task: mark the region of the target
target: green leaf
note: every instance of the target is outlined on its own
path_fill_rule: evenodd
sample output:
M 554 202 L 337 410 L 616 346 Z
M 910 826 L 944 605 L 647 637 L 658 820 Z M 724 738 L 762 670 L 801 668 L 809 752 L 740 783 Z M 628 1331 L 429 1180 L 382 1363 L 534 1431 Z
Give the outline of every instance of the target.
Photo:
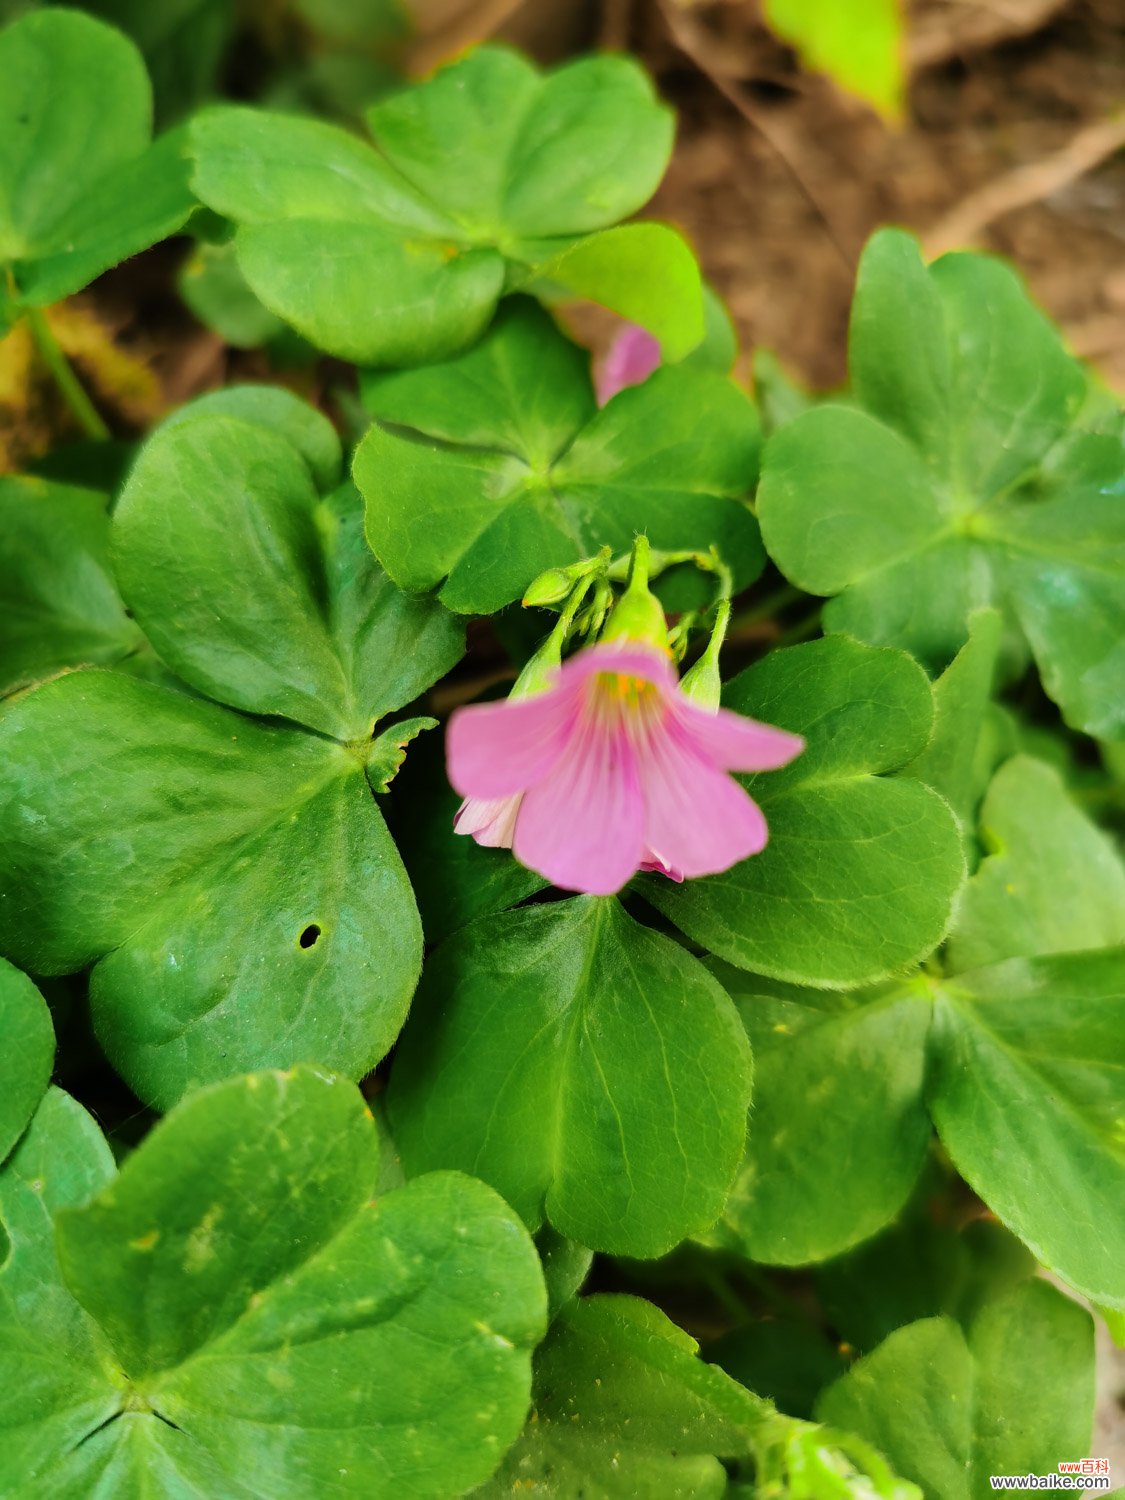
M 341 482 L 344 458 L 339 436 L 327 416 L 283 387 L 253 384 L 249 385 L 229 385 L 206 393 L 172 412 L 160 425 L 161 434 L 201 417 L 225 416 L 252 424 L 288 441 L 304 461 L 319 492 L 331 490 Z
M 934 684 L 935 714 L 934 729 L 926 748 L 903 772 L 930 785 L 948 800 L 965 831 L 975 826 L 977 807 L 990 771 L 985 719 L 991 698 L 1003 622 L 998 610 L 981 610 L 969 617 L 969 640 Z
M 766 1408 L 720 1370 L 697 1359 L 695 1342 L 650 1304 L 634 1297 L 602 1295 L 573 1301 L 562 1310 L 535 1356 L 532 1417 L 492 1481 L 474 1494 L 482 1500 L 514 1494 L 565 1500 L 580 1496 L 659 1495 L 664 1500 L 711 1500 L 727 1493 L 727 1475 L 720 1460 L 743 1457 Z
M 143 638 L 124 610 L 109 568 L 109 525 L 104 494 L 32 478 L 0 478 L 0 531 L 5 539 L 0 555 L 0 695 L 80 664 L 110 665 L 121 661 L 142 646 Z
M 1018 1239 L 993 1219 L 977 1219 L 957 1228 L 939 1216 L 949 1206 L 939 1197 L 935 1213 L 932 1186 L 924 1174 L 913 1202 L 901 1220 L 864 1245 L 818 1269 L 817 1282 L 826 1315 L 835 1333 L 861 1352 L 868 1352 L 897 1328 L 920 1319 L 947 1313 L 967 1328 L 983 1302 L 1036 1273 L 1036 1261 Z
M 478 921 L 448 941 L 431 960 L 396 1057 L 387 1103 L 407 1176 L 440 1165 L 472 1171 L 500 1190 L 533 1229 L 548 1220 L 562 1233 L 593 1249 L 644 1257 L 658 1255 L 714 1221 L 720 1211 L 742 1148 L 750 1082 L 749 1051 L 736 1014 L 720 987 L 695 960 L 668 939 L 634 923 L 612 899 L 579 898 Z
M 85 7 L 124 30 L 139 46 L 151 75 L 158 121 L 178 119 L 206 99 L 214 90 L 218 68 L 234 22 L 234 8 L 229 0 L 165 0 L 157 7 L 144 0 L 95 0 Z
M 216 333 L 225 343 L 240 349 L 258 348 L 279 333 L 284 326 L 281 320 L 261 303 L 248 286 L 237 262 L 233 243 L 211 244 L 199 242 L 180 270 L 177 285 L 184 302 L 199 321 Z
M 367 501 L 367 531 L 373 549 L 392 578 L 406 589 L 430 589 L 442 583 L 441 598 L 452 610 L 488 614 L 521 596 L 529 583 L 549 566 L 566 565 L 607 545 L 622 553 L 642 529 L 657 548 L 717 547 L 741 585 L 755 577 L 764 563 L 755 520 L 743 502 L 757 473 L 758 426 L 751 403 L 731 382 L 716 374 L 680 369 L 661 369 L 642 385 L 623 391 L 596 414 L 585 353 L 571 345 L 537 304 L 521 298 L 506 305 L 484 339 L 467 354 L 445 365 L 367 378 L 363 398 L 378 420 L 358 447 L 353 474 Z
M 545 887 L 544 879 L 515 860 L 509 850 L 479 846 L 473 838 L 454 833 L 453 821 L 461 800 L 450 786 L 445 772 L 444 737 L 429 736 L 409 755 L 388 809 L 388 820 L 415 893 L 427 943 L 432 946 L 476 919 L 510 909 Z
M 679 361 L 700 345 L 705 333 L 703 291 L 698 265 L 683 239 L 665 224 L 634 223 L 605 230 L 579 241 L 533 269 L 534 279 L 550 282 L 573 295 L 591 300 L 645 328 L 659 340 L 664 361 Z
M 1119 1248 L 1125 1240 L 1125 1155 L 1122 1148 L 1122 1071 L 1125 1067 L 1125 949 L 1011 960 L 941 982 L 938 994 L 928 1088 L 932 1117 L 951 1158 L 972 1187 L 1043 1263 L 1093 1301 L 1125 1308 L 1125 1275 Z
M 755 1062 L 754 1098 L 748 1126 L 746 1152 L 719 1223 L 706 1239 L 758 1262 L 793 1265 L 826 1259 L 869 1237 L 899 1212 L 919 1175 L 932 1133 L 923 1098 L 925 1045 L 932 1015 L 924 989 L 899 981 L 871 992 L 843 995 L 776 984 L 722 965 L 711 966 L 734 1000 L 749 1037 Z
M 765 0 L 765 21 L 783 40 L 794 45 L 806 66 L 826 73 L 843 88 L 874 106 L 882 114 L 895 120 L 903 113 L 905 84 L 904 21 L 898 0 Z
M 945 801 L 918 781 L 881 775 L 912 762 L 930 739 L 934 696 L 923 671 L 902 652 L 874 648 L 839 636 L 770 653 L 734 680 L 724 696 L 729 708 L 806 736 L 807 750 L 785 770 L 743 779 L 767 816 L 771 839 L 765 851 L 724 873 L 678 887 L 655 879 L 644 880 L 644 896 L 695 941 L 742 969 L 797 983 L 843 988 L 887 977 L 930 952 L 943 937 L 965 868 L 956 822 Z
M 121 589 L 159 654 L 180 676 L 210 696 L 256 714 L 281 715 L 342 740 L 367 739 L 376 720 L 412 699 L 456 662 L 463 648 L 459 626 L 437 603 L 406 598 L 374 565 L 363 541 L 359 500 L 347 485 L 321 503 L 302 455 L 286 437 L 261 425 L 265 410 L 249 419 L 209 412 L 164 425 L 146 443 L 119 501 L 114 520 L 114 552 Z
M 949 1500 L 981 1500 L 991 1493 L 989 1475 L 1057 1472 L 1058 1461 L 1085 1456 L 1089 1450 L 1093 1396 L 1093 1329 L 1089 1314 L 1042 1281 L 1031 1280 L 983 1308 L 966 1337 L 952 1320 L 942 1317 L 917 1322 L 895 1332 L 824 1394 L 817 1406 L 820 1419 L 854 1432 L 876 1445 L 903 1475 L 921 1485 L 925 1494 Z
M 1068 794 L 1056 770 L 1022 754 L 1007 761 L 992 780 L 980 817 L 986 846 L 992 850 L 965 888 L 948 949 L 948 965 L 953 974 L 1013 958 L 1125 945 L 1125 867 L 1112 841 L 1086 818 Z
M 41 307 L 79 290 L 106 269 L 180 228 L 195 204 L 187 186 L 187 167 L 178 137 L 168 136 L 151 145 L 152 96 L 143 60 L 134 45 L 118 31 L 76 11 L 50 8 L 23 16 L 0 32 L 0 76 L 5 84 L 0 112 L 0 258 L 23 303 Z
M 116 1067 L 145 1101 L 167 1106 L 191 1086 L 252 1066 L 315 1059 L 358 1078 L 386 1052 L 403 1021 L 419 968 L 422 936 L 408 881 L 365 779 L 363 755 L 293 728 L 254 721 L 212 704 L 115 674 L 91 670 L 62 677 L 18 701 L 0 718 L 0 756 L 6 769 L 0 800 L 0 862 L 10 878 L 0 912 L 0 948 L 34 973 L 66 973 L 93 962 L 92 999 L 96 1031 Z
M 627 57 L 585 57 L 545 75 L 511 51 L 483 46 L 426 81 L 401 90 L 374 106 L 368 116 L 377 149 L 338 128 L 226 105 L 204 112 L 193 125 L 196 190 L 207 205 L 239 223 L 236 245 L 240 268 L 262 303 L 326 351 L 372 366 L 410 364 L 445 358 L 470 344 L 484 331 L 510 274 L 563 252 L 574 238 L 607 228 L 638 209 L 656 188 L 671 149 L 672 121 L 642 71 Z M 683 282 L 682 257 L 669 256 L 673 291 Z M 602 267 L 603 285 L 617 273 Z
M 93 1494 L 95 1478 L 120 1486 L 113 1492 L 293 1498 L 331 1490 L 340 1495 L 437 1497 L 469 1489 L 487 1477 L 523 1423 L 530 1386 L 530 1350 L 545 1328 L 545 1297 L 535 1249 L 506 1206 L 485 1186 L 454 1174 L 437 1174 L 370 1201 L 380 1151 L 376 1130 L 356 1089 L 309 1068 L 249 1076 L 195 1094 L 154 1131 L 91 1203 L 58 1212 L 56 1234 L 65 1286 L 45 1278 L 41 1287 L 91 1340 L 88 1348 L 61 1345 L 67 1327 L 32 1321 L 36 1309 L 15 1306 L 12 1322 L 25 1343 L 33 1332 L 47 1360 L 68 1354 L 72 1380 L 84 1380 L 101 1401 L 80 1430 L 38 1431 L 34 1473 L 53 1478 L 52 1493 Z
M 861 264 L 852 316 L 850 365 L 861 409 L 827 406 L 803 413 L 773 435 L 765 457 L 758 507 L 766 546 L 784 573 L 809 592 L 835 595 L 822 616 L 827 627 L 908 649 L 937 671 L 965 644 L 972 610 L 997 604 L 1028 640 L 1045 684 L 1071 725 L 1109 739 L 1125 734 L 1125 650 L 1114 624 L 1125 607 L 1125 453 L 1119 421 L 1089 399 L 1087 378 L 1009 269 L 986 257 L 957 253 L 924 269 L 913 241 L 899 231 L 882 230 L 871 240 Z
M 540 1254 L 548 1296 L 549 1310 L 552 1320 L 579 1292 L 589 1273 L 594 1252 L 559 1234 L 547 1224 L 536 1235 L 536 1247 Z
M 54 1060 L 55 1040 L 50 1011 L 30 978 L 0 958 L 0 1032 L 3 1036 L 5 1062 L 4 1091 L 0 1098 L 0 1162 L 7 1156 L 27 1124 L 49 1084 Z
M 781 1411 L 804 1420 L 811 1417 L 816 1396 L 843 1371 L 843 1357 L 824 1332 L 812 1322 L 784 1315 L 737 1327 L 703 1349 L 709 1363 L 717 1364 L 747 1389 L 775 1402 Z
M 61 1284 L 52 1229 L 52 1214 L 82 1202 L 105 1185 L 113 1173 L 113 1158 L 95 1123 L 69 1096 L 54 1088 L 47 1092 L 17 1148 L 0 1169 L 0 1244 L 5 1252 L 0 1263 L 0 1446 L 3 1452 L 3 1493 L 14 1496 L 45 1493 L 41 1478 L 55 1456 L 77 1445 L 117 1411 L 121 1397 L 113 1382 L 116 1367 L 106 1339 Z M 59 1487 L 45 1492 L 65 1494 Z

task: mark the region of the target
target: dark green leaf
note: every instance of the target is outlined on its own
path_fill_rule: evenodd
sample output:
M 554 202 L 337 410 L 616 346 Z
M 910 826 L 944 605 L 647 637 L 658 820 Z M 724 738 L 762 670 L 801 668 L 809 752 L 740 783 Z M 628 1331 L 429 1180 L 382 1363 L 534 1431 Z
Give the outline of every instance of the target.
M 35 1111 L 50 1081 L 54 1058 L 55 1040 L 51 1016 L 43 999 L 30 978 L 0 958 L 0 1033 L 4 1040 L 4 1089 L 0 1097 L 0 1162 L 7 1156 Z
M 302 456 L 287 438 L 264 427 L 265 400 L 248 388 L 239 402 L 251 418 L 208 412 L 164 425 L 145 445 L 117 506 L 114 524 L 115 559 L 123 592 L 162 658 L 193 685 L 217 699 L 257 714 L 282 715 L 342 740 L 365 740 L 377 719 L 412 699 L 459 659 L 463 643 L 457 623 L 434 601 L 408 599 L 375 567 L 364 544 L 358 499 L 347 485 L 321 504 Z
M 956 822 L 946 802 L 918 781 L 879 775 L 910 763 L 929 741 L 934 695 L 923 671 L 902 652 L 869 647 L 841 636 L 771 653 L 730 683 L 724 701 L 740 712 L 806 736 L 807 750 L 784 770 L 744 779 L 769 821 L 768 849 L 725 873 L 677 887 L 653 878 L 644 883 L 645 896 L 689 936 L 738 967 L 799 983 L 845 988 L 888 976 L 934 949 L 944 934 L 965 868 Z
M 407 589 L 430 589 L 444 582 L 441 597 L 450 608 L 467 613 L 489 613 L 519 597 L 539 572 L 593 554 L 604 544 L 621 553 L 643 529 L 656 548 L 716 547 L 742 585 L 758 575 L 763 561 L 755 520 L 742 502 L 756 475 L 758 428 L 752 405 L 729 381 L 712 373 L 667 368 L 617 396 L 596 414 L 585 354 L 569 343 L 540 308 L 522 298 L 506 307 L 480 345 L 446 365 L 367 379 L 364 398 L 378 419 L 357 450 L 354 474 L 367 502 L 367 528 L 372 547 L 392 578 Z
M 592 1248 L 637 1256 L 656 1256 L 714 1221 L 720 1211 L 742 1147 L 749 1090 L 749 1050 L 733 1007 L 717 983 L 683 949 L 629 919 L 614 900 L 586 897 L 517 911 L 474 923 L 443 945 L 429 965 L 395 1061 L 388 1101 L 392 1124 L 408 1175 L 440 1165 L 468 1169 L 496 1186 L 534 1229 L 547 1218 L 560 1232 Z
M 18 1148 L 0 1169 L 0 1241 L 5 1253 L 0 1259 L 0 1450 L 4 1456 L 0 1476 L 4 1495 L 30 1496 L 37 1493 L 68 1494 L 40 1482 L 54 1461 L 113 1416 L 120 1403 L 116 1364 L 103 1333 L 73 1300 L 60 1281 L 51 1218 L 61 1209 L 80 1204 L 105 1185 L 113 1174 L 113 1159 L 95 1123 L 69 1096 L 53 1088 L 47 1092 Z
M 33 1337 L 40 1368 L 68 1371 L 73 1391 L 46 1390 L 58 1417 L 35 1430 L 36 1448 L 23 1456 L 24 1472 L 64 1496 L 109 1493 L 295 1500 L 328 1492 L 369 1497 L 441 1497 L 473 1487 L 488 1476 L 520 1429 L 530 1392 L 530 1350 L 545 1328 L 545 1297 L 535 1249 L 506 1206 L 485 1186 L 453 1174 L 437 1174 L 370 1201 L 379 1155 L 376 1131 L 356 1089 L 315 1071 L 250 1075 L 196 1094 L 156 1129 L 91 1203 L 58 1213 L 57 1238 L 66 1291 L 52 1265 L 40 1261 L 37 1303 L 13 1305 L 9 1318 L 25 1361 Z M 45 1298 L 57 1312 L 53 1322 L 39 1316 Z
M 109 569 L 109 525 L 104 494 L 31 478 L 0 478 L 0 531 L 5 541 L 0 553 L 0 694 L 80 664 L 109 665 L 120 661 L 141 647 L 144 638 L 126 614 Z
M 980 1500 L 992 1493 L 989 1475 L 1057 1472 L 1058 1462 L 1088 1455 L 1093 1394 L 1093 1329 L 1089 1315 L 1046 1283 L 1032 1279 L 980 1310 L 966 1337 L 955 1323 L 943 1317 L 916 1322 L 895 1332 L 824 1394 L 817 1407 L 820 1419 L 857 1433 L 877 1446 L 902 1474 L 921 1485 L 925 1494 L 948 1500 Z
M 101 959 L 92 978 L 95 1026 L 114 1063 L 145 1100 L 167 1106 L 191 1085 L 260 1064 L 316 1059 L 358 1078 L 386 1051 L 401 1025 L 418 973 L 422 935 L 407 879 L 364 777 L 364 754 L 288 727 L 258 723 L 222 708 L 112 673 L 89 671 L 62 677 L 18 701 L 0 719 L 4 783 L 0 799 L 0 862 L 7 878 L 0 908 L 0 947 L 35 973 L 64 973 Z

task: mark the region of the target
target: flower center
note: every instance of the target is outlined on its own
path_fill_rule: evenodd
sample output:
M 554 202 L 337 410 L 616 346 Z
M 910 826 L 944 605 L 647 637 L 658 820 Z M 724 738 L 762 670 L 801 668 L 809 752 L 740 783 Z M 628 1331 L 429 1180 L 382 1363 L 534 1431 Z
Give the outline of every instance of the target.
M 589 695 L 589 704 L 593 714 L 604 726 L 616 731 L 624 731 L 635 737 L 645 737 L 659 724 L 663 716 L 663 701 L 661 692 L 654 684 L 643 678 L 625 674 L 605 672 L 592 677 Z

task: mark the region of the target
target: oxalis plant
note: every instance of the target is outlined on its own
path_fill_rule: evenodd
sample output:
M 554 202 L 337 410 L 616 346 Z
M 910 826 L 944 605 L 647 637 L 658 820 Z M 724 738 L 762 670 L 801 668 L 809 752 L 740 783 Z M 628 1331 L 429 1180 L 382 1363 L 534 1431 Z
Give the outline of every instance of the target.
M 1095 1320 L 1125 1329 L 1125 870 L 1115 841 L 1125 794 L 1125 472 L 1122 413 L 997 260 L 956 253 L 927 266 L 907 233 L 876 233 L 858 268 L 847 390 L 816 400 L 763 371 L 753 398 L 735 378 L 731 325 L 675 230 L 632 218 L 654 191 L 672 148 L 672 118 L 629 58 L 592 56 L 544 73 L 512 51 L 485 46 L 373 106 L 363 131 L 240 105 L 209 107 L 153 144 L 146 69 L 126 36 L 85 14 L 42 8 L 0 32 L 0 299 L 6 324 L 28 327 L 89 439 L 0 487 L 0 1477 L 2 1497 L 642 1497 L 977 1497 L 991 1480 L 1090 1460 Z M 290 328 L 352 394 L 328 416 L 280 385 L 231 385 L 186 404 L 123 452 L 57 349 L 46 309 L 122 259 L 184 228 L 223 257 L 192 306 L 252 339 Z M 581 297 L 623 320 L 598 382 L 559 311 Z

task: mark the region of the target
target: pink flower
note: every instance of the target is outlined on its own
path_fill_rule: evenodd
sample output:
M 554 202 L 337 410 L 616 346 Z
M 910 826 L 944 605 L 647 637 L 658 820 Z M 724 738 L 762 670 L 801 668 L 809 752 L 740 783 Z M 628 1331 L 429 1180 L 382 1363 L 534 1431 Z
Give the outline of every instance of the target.
M 602 363 L 596 382 L 596 392 L 599 405 L 604 405 L 623 388 L 641 383 L 659 367 L 661 360 L 660 345 L 654 336 L 636 324 L 627 323 L 616 335 Z
M 456 829 L 492 846 L 510 846 L 518 859 L 559 887 L 596 894 L 615 893 L 641 868 L 659 869 L 674 879 L 717 873 L 762 850 L 767 841 L 766 819 L 748 794 L 728 773 L 775 769 L 789 763 L 805 746 L 800 737 L 722 709 L 710 713 L 681 694 L 671 662 L 654 647 L 632 641 L 617 641 L 584 649 L 554 673 L 552 687 L 533 696 L 461 708 L 451 717 L 446 744 L 452 786 L 466 799 L 455 820 Z

